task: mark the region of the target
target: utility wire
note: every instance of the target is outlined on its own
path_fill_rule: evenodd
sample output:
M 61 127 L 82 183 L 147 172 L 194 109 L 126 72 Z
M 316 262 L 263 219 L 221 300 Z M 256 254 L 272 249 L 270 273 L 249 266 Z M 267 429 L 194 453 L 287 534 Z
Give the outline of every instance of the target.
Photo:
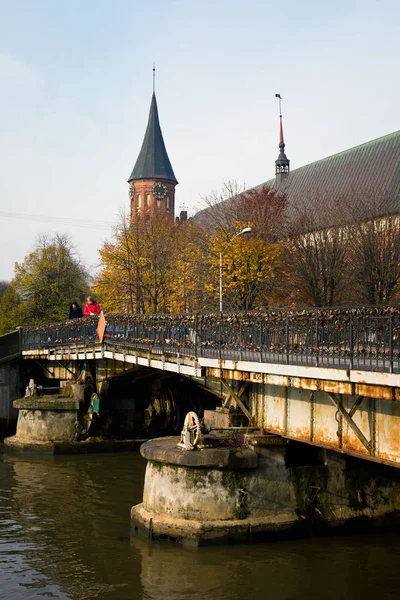
M 32 221 L 49 223 L 56 225 L 67 225 L 75 227 L 89 228 L 94 229 L 109 230 L 113 225 L 105 221 L 100 221 L 80 219 L 74 219 L 66 217 L 57 217 L 19 213 L 0 211 L 0 217 Z

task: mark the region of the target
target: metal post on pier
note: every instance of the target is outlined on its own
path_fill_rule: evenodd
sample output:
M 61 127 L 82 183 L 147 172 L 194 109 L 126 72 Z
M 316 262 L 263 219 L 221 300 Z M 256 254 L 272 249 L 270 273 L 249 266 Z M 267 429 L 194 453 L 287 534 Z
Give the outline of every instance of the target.
M 286 334 L 285 338 L 286 354 L 286 364 L 289 364 L 289 318 L 290 317 L 286 316 Z
M 390 310 L 389 317 L 389 359 L 390 363 L 389 364 L 390 373 L 393 373 L 393 323 L 392 310 Z
M 353 321 L 352 314 L 350 314 L 349 329 L 349 337 L 350 337 L 349 341 L 350 361 L 350 369 L 353 369 L 354 357 L 354 350 L 353 329 Z
M 219 316 L 219 344 L 218 342 L 219 348 L 219 357 L 221 360 L 222 356 L 222 314 L 220 311 Z

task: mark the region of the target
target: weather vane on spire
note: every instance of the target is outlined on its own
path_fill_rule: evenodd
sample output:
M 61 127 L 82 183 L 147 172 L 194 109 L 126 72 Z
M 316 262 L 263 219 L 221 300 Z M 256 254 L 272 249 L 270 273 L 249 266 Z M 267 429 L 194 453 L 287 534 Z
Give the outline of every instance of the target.
M 155 63 L 153 63 L 153 93 L 155 93 Z
M 282 113 L 281 106 L 282 97 L 281 97 L 280 93 L 276 93 L 275 96 L 275 97 L 279 99 L 279 109 L 280 117 L 282 117 Z

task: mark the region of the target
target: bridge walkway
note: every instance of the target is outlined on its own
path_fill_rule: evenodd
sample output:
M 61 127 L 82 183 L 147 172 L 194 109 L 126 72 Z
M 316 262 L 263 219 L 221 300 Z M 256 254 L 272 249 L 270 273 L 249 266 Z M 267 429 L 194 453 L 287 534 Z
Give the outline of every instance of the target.
M 307 309 L 299 311 L 271 311 L 252 313 L 161 315 L 110 315 L 42 326 L 23 328 L 21 334 L 21 352 L 24 360 L 34 359 L 44 361 L 116 361 L 130 368 L 139 365 L 191 377 L 212 389 L 217 381 L 225 392 L 220 395 L 224 404 L 237 403 L 247 414 L 251 423 L 284 436 L 390 464 L 400 465 L 400 312 L 399 307 L 351 307 L 336 309 Z

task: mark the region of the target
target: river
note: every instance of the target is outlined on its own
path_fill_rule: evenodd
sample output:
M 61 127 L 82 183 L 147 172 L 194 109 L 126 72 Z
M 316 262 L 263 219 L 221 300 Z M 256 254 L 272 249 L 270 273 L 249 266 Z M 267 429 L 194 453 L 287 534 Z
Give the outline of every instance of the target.
M 132 505 L 141 501 L 145 463 L 138 453 L 126 453 L 66 456 L 10 456 L 0 452 L 0 598 L 6 600 L 25 600 L 50 598 L 84 600 L 98 598 L 102 600 L 231 600 L 238 599 L 311 600 L 364 600 L 368 598 L 398 598 L 400 586 L 400 536 L 394 533 L 309 539 L 242 546 L 213 547 L 193 549 L 163 542 L 152 542 L 130 535 L 129 511 Z

